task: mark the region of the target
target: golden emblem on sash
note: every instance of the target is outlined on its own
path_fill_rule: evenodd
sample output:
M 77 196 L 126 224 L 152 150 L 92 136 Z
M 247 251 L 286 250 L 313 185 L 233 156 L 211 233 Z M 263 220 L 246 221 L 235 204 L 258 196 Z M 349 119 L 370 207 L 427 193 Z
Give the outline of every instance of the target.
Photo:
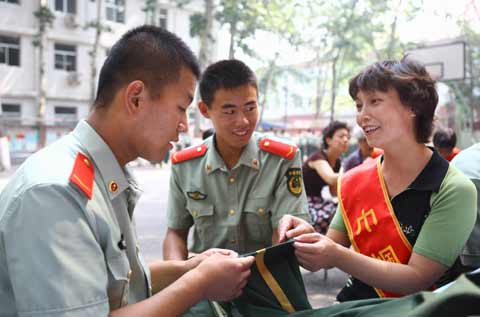
M 373 225 L 377 225 L 377 219 L 375 213 L 373 209 L 369 209 L 366 213 L 363 208 L 361 212 L 362 215 L 357 218 L 357 230 L 355 234 L 357 236 L 361 233 L 362 229 L 362 221 L 365 226 L 365 228 L 368 232 L 372 232 L 368 219 L 369 215 L 372 219 L 372 221 Z
M 372 257 L 375 258 L 385 261 L 393 263 L 400 263 L 400 262 L 392 246 L 390 245 L 387 246 L 387 247 L 379 251 L 378 256 L 375 256 L 375 254 L 372 254 Z

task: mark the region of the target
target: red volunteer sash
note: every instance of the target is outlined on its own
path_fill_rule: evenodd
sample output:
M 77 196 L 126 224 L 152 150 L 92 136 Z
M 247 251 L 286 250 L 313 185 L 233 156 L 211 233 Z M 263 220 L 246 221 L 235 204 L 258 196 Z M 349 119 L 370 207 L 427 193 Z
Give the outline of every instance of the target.
M 349 171 L 341 177 L 338 187 L 339 202 L 349 238 L 356 251 L 367 256 L 390 262 L 408 264 L 412 251 L 412 247 L 402 231 L 394 213 L 386 188 L 381 170 L 380 158 L 370 162 L 366 162 Z M 374 288 L 380 297 L 400 297 L 400 295 Z

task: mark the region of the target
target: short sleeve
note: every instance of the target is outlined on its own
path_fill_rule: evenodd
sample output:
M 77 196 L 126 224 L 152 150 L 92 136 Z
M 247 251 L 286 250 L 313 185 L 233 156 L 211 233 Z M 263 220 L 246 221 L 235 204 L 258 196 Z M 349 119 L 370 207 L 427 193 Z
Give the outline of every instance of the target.
M 453 264 L 461 252 L 472 231 L 476 218 L 477 193 L 474 184 L 451 165 L 438 193 L 433 193 L 431 199 L 431 210 L 420 232 L 414 247 L 414 252 L 432 259 L 449 267 Z
M 190 228 L 193 224 L 193 219 L 186 207 L 186 200 L 178 180 L 177 168 L 172 168 L 172 172 L 170 177 L 169 194 L 167 208 L 167 224 L 169 228 L 174 229 L 186 229 Z
M 278 223 L 282 216 L 286 214 L 294 215 L 310 222 L 308 211 L 308 207 L 301 169 L 301 153 L 299 149 L 292 160 L 284 160 L 279 171 L 279 181 L 275 189 L 274 195 L 275 198 L 272 207 L 272 213 L 271 224 L 274 229 L 278 227 Z M 300 194 L 298 190 L 299 185 L 301 189 Z
M 338 204 L 338 206 L 335 214 L 329 226 L 329 227 L 338 231 L 347 233 L 347 232 L 344 221 L 341 208 L 341 204 Z
M 75 197 L 76 193 L 71 187 L 49 184 L 47 185 L 37 185 L 16 197 L 7 208 L 0 227 L 2 240 L 1 247 L 4 257 L 2 261 L 8 269 L 9 279 L 19 316 L 107 316 L 109 311 L 106 285 L 108 278 L 103 252 L 85 217 L 84 210 Z

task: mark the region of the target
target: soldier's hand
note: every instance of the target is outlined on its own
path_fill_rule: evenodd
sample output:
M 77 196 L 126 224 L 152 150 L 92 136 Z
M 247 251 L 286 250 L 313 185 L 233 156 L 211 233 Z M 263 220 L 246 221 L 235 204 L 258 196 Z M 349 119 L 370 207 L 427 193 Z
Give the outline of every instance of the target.
M 211 300 L 224 301 L 231 300 L 241 295 L 244 288 L 250 275 L 250 267 L 254 261 L 254 257 L 234 258 L 219 254 L 214 254 L 205 259 L 195 270 L 199 278 L 199 282 L 203 284 L 203 294 L 202 298 Z
M 215 254 L 219 254 L 227 256 L 236 258 L 238 257 L 238 253 L 232 250 L 227 249 L 215 248 L 211 248 L 201 253 L 202 255 L 206 255 L 207 257 Z
M 197 254 L 187 260 L 187 266 L 188 270 L 194 269 L 195 268 L 203 261 L 209 257 L 215 254 L 219 254 L 230 257 L 237 258 L 239 254 L 232 250 L 216 248 L 211 248 L 199 254 Z
M 307 233 L 311 233 L 315 232 L 314 228 L 306 221 L 300 218 L 290 215 L 285 215 L 280 219 L 278 227 L 279 243 L 283 242 L 287 240 Z
M 313 272 L 323 268 L 330 268 L 334 266 L 335 250 L 338 245 L 332 240 L 326 236 L 315 232 L 301 235 L 295 238 L 294 246 L 295 250 L 295 254 L 301 266 L 310 271 Z

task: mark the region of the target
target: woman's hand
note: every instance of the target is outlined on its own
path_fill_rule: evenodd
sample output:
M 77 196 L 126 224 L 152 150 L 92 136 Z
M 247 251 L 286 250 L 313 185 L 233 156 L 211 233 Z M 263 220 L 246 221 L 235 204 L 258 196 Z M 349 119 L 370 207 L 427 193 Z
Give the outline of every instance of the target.
M 308 233 L 296 237 L 294 242 L 295 252 L 298 260 L 302 267 L 312 272 L 318 271 L 320 269 L 330 268 L 335 266 L 334 260 L 336 251 L 338 250 L 339 245 L 328 237 L 318 233 Z
M 279 243 L 283 242 L 289 239 L 302 235 L 302 234 L 315 232 L 314 228 L 306 221 L 300 218 L 290 215 L 284 215 L 279 222 L 278 229 Z

